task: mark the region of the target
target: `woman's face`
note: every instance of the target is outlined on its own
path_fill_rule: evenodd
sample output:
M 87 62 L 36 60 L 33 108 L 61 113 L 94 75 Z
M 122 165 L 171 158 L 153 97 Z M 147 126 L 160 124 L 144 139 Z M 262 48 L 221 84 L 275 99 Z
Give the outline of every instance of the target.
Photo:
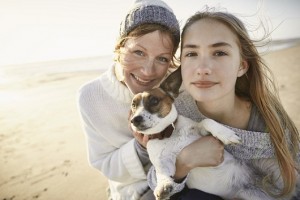
M 120 64 L 123 70 L 124 81 L 129 88 L 134 94 L 148 90 L 159 84 L 166 74 L 168 69 L 171 64 L 173 46 L 170 38 L 168 35 L 160 33 L 159 31 L 155 31 L 139 37 L 128 39 L 125 44 L 120 50 Z
M 215 20 L 207 19 L 203 19 L 198 21 L 197 21 L 187 29 L 183 38 L 183 43 L 181 53 L 181 62 L 183 83 L 186 89 L 193 97 L 195 99 L 200 102 L 213 102 L 218 99 L 222 103 L 226 103 L 234 97 L 235 93 L 235 85 L 237 77 L 242 76 L 247 71 L 247 67 L 246 63 L 241 61 L 237 37 L 227 26 Z

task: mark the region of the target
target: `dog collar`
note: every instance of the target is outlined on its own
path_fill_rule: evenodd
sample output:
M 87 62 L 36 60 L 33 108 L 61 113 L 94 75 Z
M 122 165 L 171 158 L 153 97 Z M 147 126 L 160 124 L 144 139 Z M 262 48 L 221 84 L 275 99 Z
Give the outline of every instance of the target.
M 162 132 L 154 134 L 149 135 L 149 139 L 158 139 L 160 140 L 165 138 L 169 138 L 172 134 L 175 129 L 175 125 L 174 124 L 176 123 L 176 119 L 175 121 L 163 130 Z

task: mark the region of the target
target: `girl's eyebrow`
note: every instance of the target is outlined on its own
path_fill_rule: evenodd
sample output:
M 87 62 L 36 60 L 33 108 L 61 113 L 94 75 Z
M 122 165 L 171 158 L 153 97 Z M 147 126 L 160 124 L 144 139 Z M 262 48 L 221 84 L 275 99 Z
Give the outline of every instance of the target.
M 183 49 L 186 48 L 199 48 L 199 46 L 197 45 L 191 44 L 187 44 L 182 47 Z
M 219 42 L 209 45 L 212 47 L 220 47 L 225 46 L 232 47 L 232 45 L 228 43 L 224 42 Z M 183 50 L 185 48 L 190 48 L 195 49 L 193 48 L 198 48 L 201 46 L 197 45 L 191 44 L 187 44 L 183 46 Z
M 217 42 L 219 43 L 215 43 L 210 46 L 215 47 L 220 47 L 225 46 L 232 47 L 232 45 L 228 43 L 224 42 Z

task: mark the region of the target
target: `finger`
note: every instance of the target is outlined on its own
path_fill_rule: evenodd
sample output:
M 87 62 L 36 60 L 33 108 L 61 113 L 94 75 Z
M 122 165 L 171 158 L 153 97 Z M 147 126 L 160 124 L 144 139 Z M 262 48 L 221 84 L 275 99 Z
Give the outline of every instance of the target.
M 133 132 L 134 137 L 139 141 L 141 142 L 143 139 L 143 134 L 142 134 L 138 132 Z
M 218 138 L 214 138 L 217 145 L 220 145 L 218 146 L 222 149 L 224 149 L 224 143 L 220 140 Z
M 144 135 L 143 138 L 143 142 L 146 143 L 150 140 L 150 139 L 148 135 Z
M 138 132 L 134 132 L 133 130 L 133 136 L 138 137 L 139 135 L 139 133 Z
M 219 144 L 223 144 L 222 141 L 215 137 L 213 137 L 214 141 Z
M 221 164 L 224 160 L 224 156 L 223 152 L 220 156 L 220 161 L 219 159 L 220 163 Z

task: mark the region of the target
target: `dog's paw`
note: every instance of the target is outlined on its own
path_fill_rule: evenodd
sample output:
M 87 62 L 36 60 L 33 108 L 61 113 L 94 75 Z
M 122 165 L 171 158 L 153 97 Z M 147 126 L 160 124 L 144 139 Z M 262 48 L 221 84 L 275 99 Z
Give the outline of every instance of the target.
M 156 187 L 154 191 L 154 193 L 156 200 L 168 200 L 170 198 L 171 194 L 171 193 L 173 190 L 173 185 L 169 183 L 167 184 L 163 184 L 159 186 Z
M 225 145 L 230 144 L 237 144 L 241 142 L 241 139 L 236 135 L 234 131 L 220 124 L 213 120 L 209 119 L 204 119 L 201 123 L 202 128 L 204 128 L 204 130 L 210 133 L 215 137 L 222 141 Z
M 225 132 L 225 130 L 220 134 L 219 134 L 216 136 L 214 137 L 216 137 L 220 140 L 226 145 L 231 144 L 239 144 L 241 141 L 240 137 L 237 136 L 234 131 L 233 131 L 229 129 L 227 130 Z

